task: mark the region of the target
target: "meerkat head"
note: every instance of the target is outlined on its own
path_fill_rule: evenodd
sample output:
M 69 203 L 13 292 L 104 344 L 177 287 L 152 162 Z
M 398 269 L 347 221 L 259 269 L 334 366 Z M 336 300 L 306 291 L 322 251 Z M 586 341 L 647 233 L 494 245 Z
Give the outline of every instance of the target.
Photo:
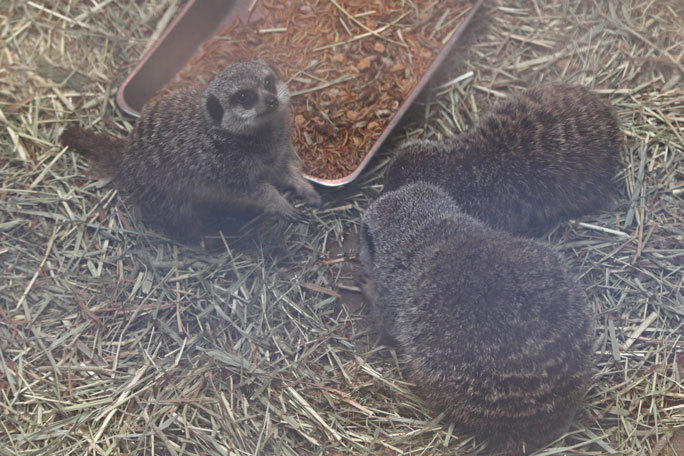
M 401 261 L 403 249 L 409 248 L 419 239 L 420 233 L 427 224 L 435 223 L 435 219 L 445 217 L 459 209 L 453 199 L 443 190 L 433 185 L 422 182 L 410 184 L 393 191 L 387 192 L 371 204 L 364 214 L 361 220 L 359 258 L 365 270 L 372 274 L 376 264 L 386 264 L 394 259 Z
M 261 60 L 254 60 L 231 64 L 218 74 L 209 84 L 205 90 L 202 102 L 204 115 L 208 122 L 213 126 L 218 127 L 232 134 L 239 135 L 247 135 L 271 121 L 283 112 L 289 109 L 290 95 L 285 83 L 279 79 L 277 71 L 274 67 Z

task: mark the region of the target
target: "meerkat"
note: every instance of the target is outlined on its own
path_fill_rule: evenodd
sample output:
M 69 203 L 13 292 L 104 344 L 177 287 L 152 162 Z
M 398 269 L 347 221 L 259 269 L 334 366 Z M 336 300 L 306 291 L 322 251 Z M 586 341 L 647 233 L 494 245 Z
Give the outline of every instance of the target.
M 441 141 L 413 141 L 399 148 L 385 174 L 385 190 L 391 191 L 407 183 L 419 181 L 434 183 L 446 189 L 464 211 L 494 227 L 517 233 L 542 229 L 563 220 L 610 208 L 616 200 L 616 187 L 612 181 L 619 172 L 623 138 L 614 110 L 611 105 L 583 87 L 561 84 L 549 84 L 526 90 L 497 104 L 466 133 Z
M 361 220 L 359 257 L 369 284 L 372 314 L 380 329 L 394 341 L 408 379 L 414 383 L 420 396 L 437 411 L 443 411 L 451 421 L 467 428 L 488 441 L 492 454 L 511 455 L 528 454 L 563 434 L 569 426 L 589 383 L 593 334 L 593 320 L 587 298 L 555 250 L 540 241 L 493 229 L 463 212 L 445 191 L 431 184 L 418 182 L 384 194 L 367 209 Z
M 171 233 L 184 237 L 194 237 L 202 232 L 203 220 L 217 210 L 236 211 L 244 207 L 255 208 L 291 221 L 300 220 L 301 215 L 284 197 L 280 190 L 292 189 L 310 205 L 320 206 L 321 198 L 312 186 L 301 174 L 301 163 L 291 143 L 292 124 L 289 106 L 290 93 L 274 67 L 261 60 L 233 63 L 215 76 L 206 87 L 194 86 L 160 96 L 145 106 L 130 135 L 124 140 L 110 137 L 77 127 L 67 127 L 61 138 L 62 142 L 87 156 L 98 173 L 113 178 L 115 185 L 139 206 L 145 219 L 161 224 Z

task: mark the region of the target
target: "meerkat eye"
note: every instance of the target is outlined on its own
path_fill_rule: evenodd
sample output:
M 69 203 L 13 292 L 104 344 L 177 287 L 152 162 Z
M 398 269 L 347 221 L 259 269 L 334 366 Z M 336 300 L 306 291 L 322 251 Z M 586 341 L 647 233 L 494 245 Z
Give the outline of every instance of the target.
M 234 94 L 231 98 L 231 103 L 239 105 L 246 109 L 250 109 L 257 103 L 258 97 L 256 93 L 252 90 L 242 90 Z
M 268 91 L 272 93 L 276 93 L 276 86 L 275 77 L 272 75 L 268 75 L 270 76 L 267 76 L 264 82 L 264 88 Z
M 224 110 L 221 104 L 217 98 L 213 94 L 208 94 L 206 101 L 206 109 L 210 116 L 215 122 L 220 123 L 224 114 Z

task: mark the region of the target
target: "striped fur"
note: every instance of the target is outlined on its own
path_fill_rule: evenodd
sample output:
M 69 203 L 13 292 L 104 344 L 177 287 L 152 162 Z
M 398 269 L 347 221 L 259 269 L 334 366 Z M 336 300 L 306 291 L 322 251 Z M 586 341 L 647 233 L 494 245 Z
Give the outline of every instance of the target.
M 530 89 L 497 104 L 466 133 L 443 141 L 417 141 L 406 144 L 397 151 L 385 175 L 385 190 L 390 191 L 411 182 L 423 181 L 433 183 L 446 189 L 466 213 L 479 219 L 491 226 L 513 232 L 537 230 L 562 220 L 587 214 L 609 208 L 615 199 L 615 187 L 612 181 L 620 169 L 620 154 L 623 148 L 623 140 L 613 107 L 582 87 L 559 84 L 552 84 Z
M 437 410 L 445 412 L 449 419 L 470 429 L 489 441 L 493 451 L 508 455 L 526 454 L 559 436 L 567 429 L 588 384 L 593 334 L 591 313 L 585 294 L 565 267 L 560 254 L 542 242 L 494 230 L 462 212 L 445 192 L 430 184 L 418 183 L 385 194 L 372 204 L 362 218 L 360 259 L 375 291 L 372 307 L 376 322 L 397 343 L 409 380 L 416 383 L 419 394 Z
M 66 129 L 61 142 L 88 156 L 98 172 L 113 177 L 115 185 L 142 210 L 145 219 L 184 240 L 196 241 L 213 218 L 242 214 L 246 208 L 273 214 L 294 222 L 302 216 L 283 196 L 282 191 L 292 190 L 312 205 L 321 205 L 320 196 L 301 174 L 301 163 L 291 143 L 290 94 L 284 82 L 275 79 L 275 70 L 265 62 L 256 60 L 231 64 L 222 71 L 205 87 L 190 87 L 159 96 L 146 104 L 129 137 L 124 140 L 114 140 L 77 127 Z M 253 106 L 244 107 L 236 101 L 240 92 L 251 92 L 255 98 Z

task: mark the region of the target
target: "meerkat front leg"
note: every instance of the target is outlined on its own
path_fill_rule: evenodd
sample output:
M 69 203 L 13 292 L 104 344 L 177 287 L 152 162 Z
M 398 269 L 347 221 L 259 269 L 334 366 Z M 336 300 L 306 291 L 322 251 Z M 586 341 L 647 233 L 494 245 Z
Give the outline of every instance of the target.
M 304 178 L 301 173 L 301 164 L 297 161 L 293 160 L 288 163 L 287 171 L 283 176 L 283 185 L 294 190 L 298 196 L 305 200 L 308 204 L 317 208 L 321 208 L 322 201 L 320 196 L 309 181 Z
M 299 222 L 305 217 L 290 203 L 283 196 L 271 183 L 261 183 L 254 188 L 247 196 L 249 203 L 263 209 L 265 213 L 276 215 L 291 222 Z

